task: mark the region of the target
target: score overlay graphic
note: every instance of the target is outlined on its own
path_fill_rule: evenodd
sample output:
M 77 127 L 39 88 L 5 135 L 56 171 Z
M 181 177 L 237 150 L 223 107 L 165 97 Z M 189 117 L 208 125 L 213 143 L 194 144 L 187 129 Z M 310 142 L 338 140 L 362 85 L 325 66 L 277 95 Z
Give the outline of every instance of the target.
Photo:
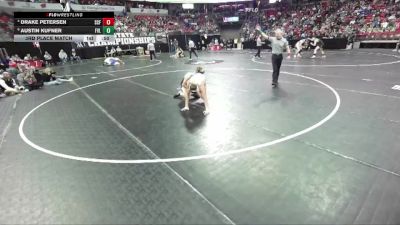
M 87 42 L 110 41 L 115 41 L 114 32 L 115 32 L 114 25 L 115 21 L 114 16 L 114 12 L 32 12 L 14 12 L 14 41 L 17 42 Z

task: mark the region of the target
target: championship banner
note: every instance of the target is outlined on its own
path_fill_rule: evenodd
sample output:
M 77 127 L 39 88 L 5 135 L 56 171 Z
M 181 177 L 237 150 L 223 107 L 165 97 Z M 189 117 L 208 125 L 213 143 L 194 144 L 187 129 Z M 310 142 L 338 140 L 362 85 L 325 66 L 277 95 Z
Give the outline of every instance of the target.
M 76 48 L 89 48 L 93 47 L 110 46 L 115 46 L 134 45 L 138 45 L 147 44 L 151 42 L 155 43 L 157 39 L 153 36 L 149 37 L 135 37 L 133 33 L 116 33 L 114 34 L 115 38 L 115 41 L 105 42 L 106 41 L 96 42 L 77 42 L 76 44 Z

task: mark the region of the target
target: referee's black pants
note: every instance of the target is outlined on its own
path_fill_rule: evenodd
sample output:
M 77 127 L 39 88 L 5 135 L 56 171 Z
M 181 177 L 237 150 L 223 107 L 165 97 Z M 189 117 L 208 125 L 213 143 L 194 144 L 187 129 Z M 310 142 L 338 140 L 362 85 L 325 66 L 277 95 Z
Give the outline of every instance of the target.
M 256 53 L 255 57 L 261 57 L 260 52 L 261 54 L 261 49 L 262 47 L 261 46 L 257 46 L 257 55 Z
M 155 60 L 156 57 L 155 52 L 155 51 L 150 50 L 150 60 L 153 60 L 153 56 Z
M 280 70 L 280 69 L 283 59 L 283 55 L 281 54 L 272 54 L 272 68 L 273 66 L 272 83 L 277 85 L 279 76 Z
M 198 56 L 196 52 L 195 48 L 190 48 L 189 54 L 190 60 L 192 57 L 192 52 L 198 59 Z

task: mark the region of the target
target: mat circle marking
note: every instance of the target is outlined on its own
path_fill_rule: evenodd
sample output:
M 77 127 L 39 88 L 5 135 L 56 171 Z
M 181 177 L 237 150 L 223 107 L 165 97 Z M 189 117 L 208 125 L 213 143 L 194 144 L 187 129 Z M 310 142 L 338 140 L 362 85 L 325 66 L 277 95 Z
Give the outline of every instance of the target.
M 278 139 L 260 144 L 239 149 L 216 153 L 193 156 L 172 158 L 139 159 L 126 160 L 114 159 L 89 158 L 76 156 L 60 153 L 47 149 L 36 144 L 26 137 L 24 130 L 24 125 L 27 119 L 37 110 L 47 104 L 61 97 L 83 89 L 120 80 L 128 79 L 130 78 L 172 73 L 185 72 L 188 70 L 175 70 L 173 71 L 167 71 L 148 73 L 124 77 L 117 78 L 92 84 L 72 90 L 56 96 L 38 105 L 25 115 L 21 121 L 19 127 L 19 133 L 24 142 L 33 148 L 44 153 L 66 159 L 88 162 L 120 164 L 134 164 L 157 163 L 162 163 L 177 162 L 212 158 L 236 154 L 257 150 L 293 139 L 309 132 L 321 126 L 333 117 L 338 111 L 341 104 L 341 100 L 339 95 L 336 90 L 327 84 L 319 80 L 304 75 L 286 72 L 280 72 L 282 73 L 307 79 L 318 83 L 326 87 L 332 92 L 336 99 L 336 103 L 332 111 L 324 118 L 313 125 L 302 130 Z M 271 70 L 235 68 L 222 68 L 219 70 L 241 70 L 250 71 L 271 72 Z

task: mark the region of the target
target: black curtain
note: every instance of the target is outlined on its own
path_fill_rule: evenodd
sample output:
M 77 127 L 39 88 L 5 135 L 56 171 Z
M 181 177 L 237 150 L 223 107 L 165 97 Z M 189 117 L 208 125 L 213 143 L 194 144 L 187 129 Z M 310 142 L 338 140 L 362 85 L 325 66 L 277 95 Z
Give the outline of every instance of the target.
M 40 59 L 44 59 L 43 56 L 45 51 L 48 51 L 52 56 L 54 60 L 58 60 L 58 54 L 61 48 L 62 49 L 68 54 L 69 57 L 71 54 L 72 44 L 67 42 L 52 42 L 54 43 L 46 42 L 41 42 L 40 45 L 40 49 L 35 47 L 34 47 L 33 43 L 27 42 L 0 42 L 0 47 L 6 49 L 9 56 L 16 54 L 17 54 L 22 58 L 27 54 L 29 53 L 32 57 L 36 56 Z M 79 55 L 79 50 L 77 50 L 77 54 Z M 41 48 L 41 53 L 40 51 Z
M 0 42 L 0 48 L 4 48 L 6 49 L 8 54 L 11 58 L 12 55 L 18 54 L 22 59 L 28 53 L 33 57 L 35 56 L 41 59 L 44 57 L 40 54 L 40 50 L 39 49 L 34 47 L 33 44 L 34 43 L 22 42 Z
M 185 36 L 183 35 L 169 35 L 169 40 L 172 40 L 177 39 L 177 40 L 179 44 L 179 48 L 180 46 L 183 50 L 187 50 L 187 41 L 189 40 L 185 40 Z

